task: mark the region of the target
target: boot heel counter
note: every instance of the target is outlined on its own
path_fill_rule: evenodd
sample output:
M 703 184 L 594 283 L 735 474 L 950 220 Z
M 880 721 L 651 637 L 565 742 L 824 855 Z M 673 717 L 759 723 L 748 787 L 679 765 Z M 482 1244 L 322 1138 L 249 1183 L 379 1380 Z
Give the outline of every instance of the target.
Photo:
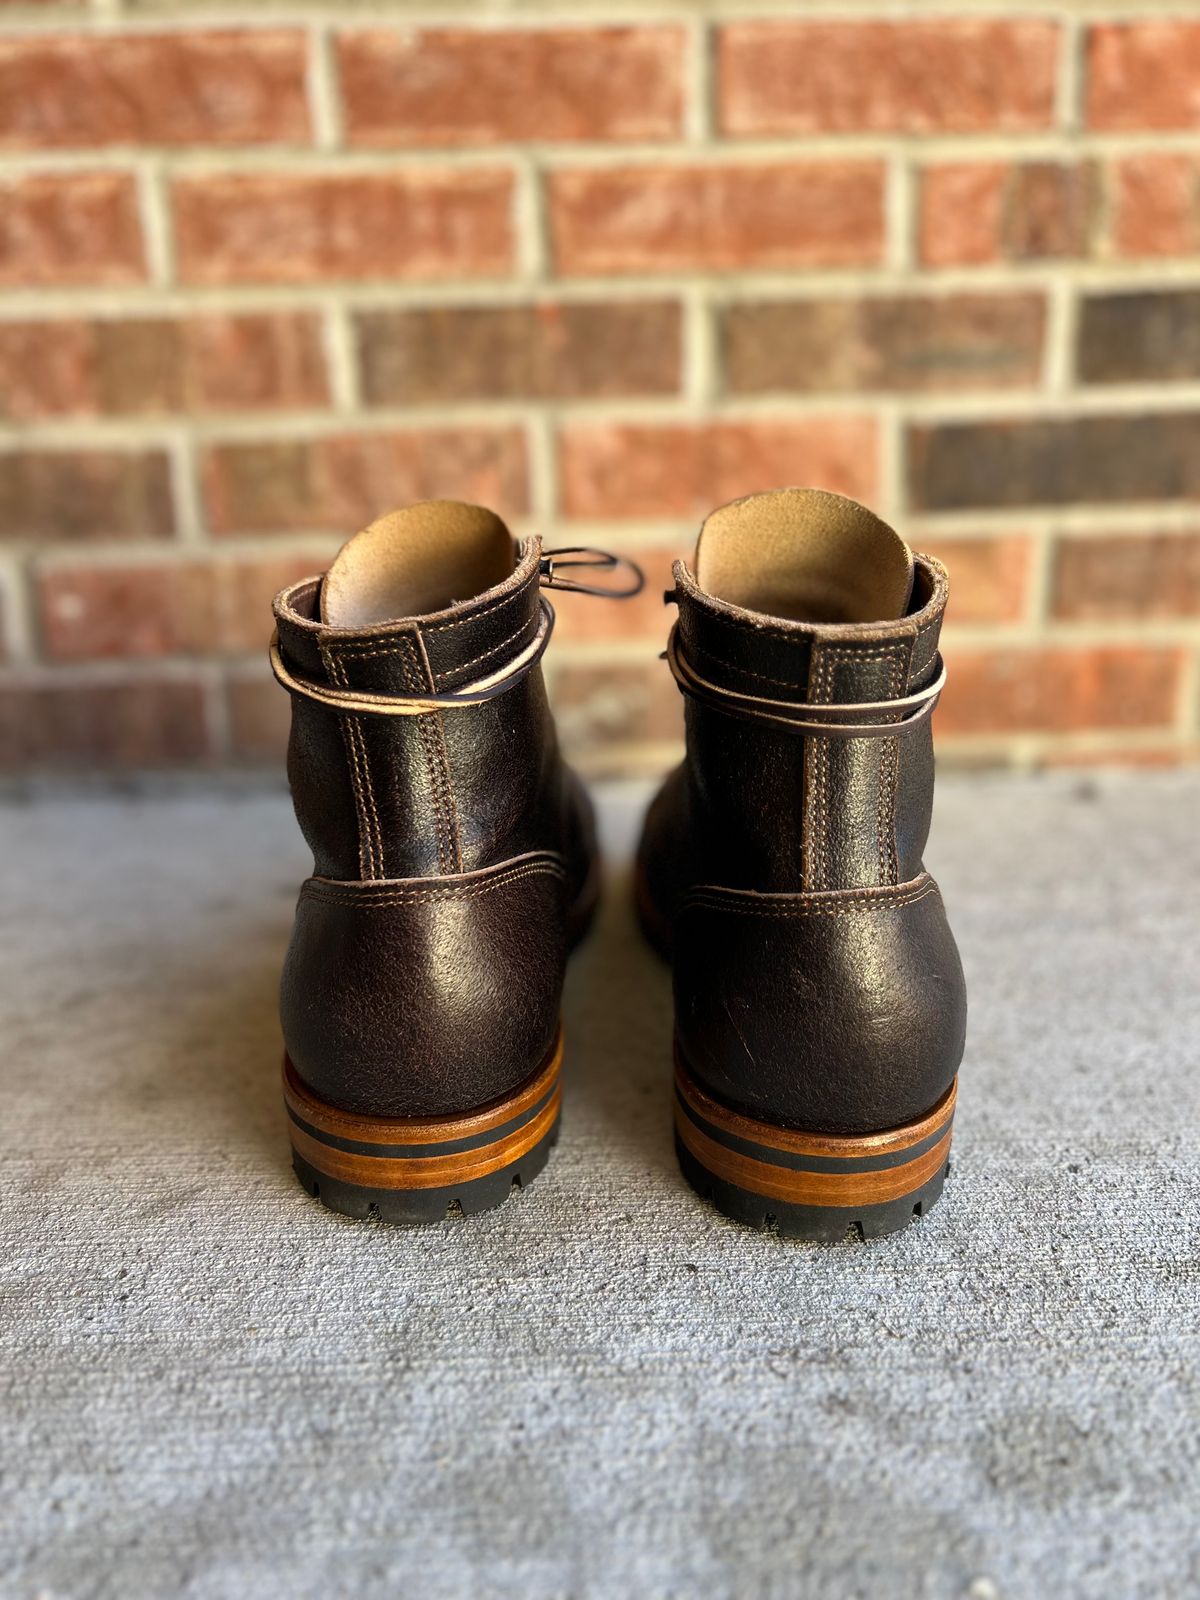
M 553 1046 L 558 1026 L 565 952 L 565 872 L 560 857 L 547 853 L 517 858 L 481 872 L 435 878 L 350 883 L 310 878 L 301 891 L 281 985 L 281 1017 L 288 1056 L 301 1081 L 333 1106 L 370 1116 L 436 1116 L 465 1112 L 498 1100 L 523 1082 Z
M 957 1072 L 965 1037 L 965 984 L 956 947 L 935 882 L 924 874 L 910 882 L 885 889 L 796 895 L 762 895 L 739 891 L 699 889 L 684 902 L 675 923 L 675 1004 L 679 1049 L 693 1077 L 716 1098 L 753 1116 L 814 1132 L 863 1133 L 889 1128 L 924 1113 L 946 1093 Z

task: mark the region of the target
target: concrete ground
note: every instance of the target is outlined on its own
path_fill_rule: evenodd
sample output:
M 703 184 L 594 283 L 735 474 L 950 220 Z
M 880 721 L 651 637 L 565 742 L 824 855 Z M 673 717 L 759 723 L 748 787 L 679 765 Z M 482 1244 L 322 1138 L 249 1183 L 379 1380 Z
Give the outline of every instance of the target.
M 821 1249 L 743 1230 L 709 1210 L 680 1183 L 670 1146 L 668 981 L 634 933 L 625 867 L 642 791 L 610 791 L 604 806 L 612 880 L 600 928 L 572 966 L 567 1007 L 568 1087 L 563 1140 L 545 1176 L 498 1213 L 414 1232 L 351 1222 L 322 1210 L 293 1182 L 279 1098 L 275 981 L 305 855 L 282 794 L 55 797 L 0 807 L 6 897 L 0 936 L 5 1146 L 0 1224 L 0 1592 L 6 1597 L 216 1597 L 698 1596 L 1161 1597 L 1200 1593 L 1200 1139 L 1198 949 L 1200 774 L 942 781 L 931 853 L 962 947 L 973 1007 L 950 1183 L 934 1213 L 891 1241 Z

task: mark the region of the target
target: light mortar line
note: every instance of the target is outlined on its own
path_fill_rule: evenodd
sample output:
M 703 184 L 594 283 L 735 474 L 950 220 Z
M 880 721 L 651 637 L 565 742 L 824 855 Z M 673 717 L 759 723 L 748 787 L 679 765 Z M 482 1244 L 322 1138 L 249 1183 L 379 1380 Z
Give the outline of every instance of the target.
M 175 518 L 177 544 L 193 549 L 204 542 L 204 516 L 193 439 L 186 431 L 176 430 L 162 440 L 168 456 L 172 500 Z
M 691 406 L 696 414 L 703 414 L 711 408 L 721 391 L 722 380 L 719 346 L 720 336 L 718 314 L 703 286 L 690 286 L 683 296 L 682 343 L 682 396 Z
M 1014 649 L 1052 649 L 1069 653 L 1088 653 L 1113 646 L 1136 647 L 1153 650 L 1192 645 L 1200 638 L 1200 624 L 1196 620 L 1114 619 L 1093 622 L 1051 621 L 1026 620 L 1009 624 L 973 624 L 947 622 L 945 636 L 948 646 L 967 653 L 983 650 Z
M 219 3 L 191 8 L 179 16 L 178 0 L 143 0 L 136 10 L 121 10 L 122 28 L 128 31 L 182 31 L 190 27 L 296 25 L 318 19 L 349 28 L 392 25 L 417 28 L 453 26 L 479 32 L 536 30 L 547 27 L 583 27 L 607 24 L 667 24 L 699 12 L 721 22 L 745 19 L 745 0 L 664 0 L 647 7 L 630 0 L 610 0 L 603 4 L 565 5 L 562 0 L 499 0 L 491 7 L 458 3 L 392 6 L 352 4 L 341 10 L 327 1 L 264 6 L 263 15 L 268 21 L 246 22 L 246 7 L 234 8 Z M 1147 20 L 1144 0 L 969 0 L 967 5 L 946 0 L 805 0 L 804 18 L 859 20 L 960 20 L 964 17 L 1006 21 L 1011 16 L 1049 18 L 1058 16 L 1135 21 Z M 755 0 L 752 17 L 797 21 L 795 0 Z M 1152 15 L 1194 17 L 1194 0 L 1155 0 Z M 44 32 L 48 24 L 43 9 L 31 6 L 17 19 Z M 111 13 L 122 0 L 91 0 L 94 16 Z M 86 24 L 88 17 L 69 14 L 55 21 Z
M 888 163 L 885 184 L 885 213 L 886 231 L 885 258 L 888 266 L 898 272 L 910 272 L 916 269 L 916 181 L 913 167 L 905 151 L 901 149 L 896 151 Z
M 550 241 L 548 235 L 548 220 L 543 211 L 541 174 L 533 160 L 521 160 L 516 164 L 512 195 L 512 225 L 518 274 L 527 283 L 539 284 L 549 276 L 552 270 Z
M 1031 629 L 1044 631 L 1052 625 L 1051 612 L 1053 592 L 1056 540 L 1049 528 L 1043 527 L 1031 535 L 1031 553 L 1025 604 L 1025 621 Z
M 156 657 L 148 658 L 61 663 L 33 662 L 17 671 L 0 670 L 0 683 L 35 688 L 85 688 L 162 682 L 194 684 L 204 668 L 214 665 L 208 657 Z
M 1188 653 L 1183 666 L 1178 694 L 1177 712 L 1179 732 L 1186 739 L 1195 739 L 1200 732 L 1200 646 Z
M 318 25 L 310 28 L 306 69 L 306 88 L 314 141 L 317 148 L 326 151 L 339 150 L 343 144 L 342 114 L 335 54 L 330 25 Z
M 897 527 L 905 519 L 907 504 L 905 473 L 905 419 L 899 406 L 892 404 L 879 408 L 879 500 L 880 514 L 884 520 Z
M 699 417 L 690 392 L 679 396 L 569 401 L 562 408 L 574 425 L 622 423 L 647 427 L 727 422 L 798 423 L 807 420 L 867 416 L 902 403 L 906 422 L 947 427 L 977 424 L 1085 419 L 1091 417 L 1143 417 L 1147 411 L 1165 416 L 1200 410 L 1200 383 L 1156 387 L 1151 385 L 1099 387 L 1059 395 L 1018 389 L 945 396 L 912 396 L 889 391 L 728 397 Z M 418 434 L 439 429 L 498 428 L 520 424 L 528 417 L 531 401 L 472 401 L 415 407 L 375 407 L 348 415 L 331 409 L 184 417 L 52 417 L 43 421 L 0 425 L 0 451 L 28 448 L 55 450 L 100 445 L 135 448 L 151 445 L 182 425 L 200 442 L 235 443 L 318 440 L 351 431 L 367 436 L 393 432 Z
M 1067 395 L 1072 392 L 1075 379 L 1075 352 L 1077 329 L 1077 299 L 1074 285 L 1066 273 L 1056 276 L 1049 287 L 1047 298 L 1044 361 L 1045 373 L 1044 378 L 1045 388 L 1050 394 Z
M 114 540 L 46 546 L 42 541 L 30 542 L 26 552 L 39 572 L 56 572 L 83 566 L 104 570 L 135 568 L 139 569 L 182 568 L 200 563 L 213 567 L 276 562 L 292 563 L 299 555 L 313 560 L 313 570 L 333 556 L 347 534 L 343 532 L 314 536 L 308 533 L 285 535 L 222 535 L 196 546 L 172 540 L 131 543 Z
M 557 432 L 553 412 L 547 408 L 537 408 L 529 412 L 526 434 L 527 442 L 529 490 L 534 531 L 552 544 L 552 533 L 559 516 L 559 503 L 556 438 Z
M 356 413 L 362 405 L 358 352 L 352 318 L 348 307 L 339 298 L 332 298 L 325 304 L 322 324 L 323 344 L 333 406 L 338 413 Z
M 1078 19 L 1067 17 L 1060 20 L 1061 34 L 1055 100 L 1056 123 L 1067 135 L 1075 135 L 1083 129 L 1084 60 L 1086 34 Z
M 947 652 L 961 652 L 964 656 L 1001 650 L 1026 651 L 1037 649 L 1050 649 L 1070 654 L 1088 654 L 1098 649 L 1115 646 L 1160 649 L 1194 646 L 1200 638 L 1200 624 L 1196 620 L 1167 623 L 1161 621 L 1115 620 L 1101 622 L 1059 623 L 1049 628 L 1030 622 L 975 624 L 948 621 L 942 637 Z M 555 661 L 563 665 L 602 668 L 608 664 L 647 665 L 656 662 L 669 623 L 665 618 L 661 634 L 651 631 L 633 638 L 617 637 L 585 641 L 555 640 Z M 953 575 L 951 571 L 951 614 L 953 610 Z
M 36 605 L 32 573 L 28 571 L 18 549 L 7 549 L 0 553 L 0 594 L 3 600 L 0 616 L 5 647 L 4 665 L 19 668 L 37 658 L 37 644 L 35 619 Z
M 1000 508 L 938 512 L 923 510 L 913 514 L 912 522 L 920 530 L 919 537 L 958 536 L 967 531 L 982 536 L 1006 531 L 1027 532 L 1033 519 L 1040 515 L 1053 517 L 1056 535 L 1113 535 L 1145 532 L 1148 526 L 1155 531 L 1200 531 L 1200 502 L 1128 502 L 1116 506 L 1090 505 Z M 959 526 L 969 520 L 969 531 Z
M 162 287 L 171 285 L 174 278 L 174 257 L 172 227 L 164 173 L 160 163 L 153 160 L 139 162 L 135 175 L 138 212 L 144 244 L 147 268 L 152 284 Z
M 0 292 L 0 321 L 78 315 L 119 315 L 135 309 L 166 314 L 220 310 L 301 309 L 335 293 L 349 305 L 411 307 L 527 304 L 532 294 L 530 283 L 508 277 L 458 281 L 353 280 L 321 279 L 307 285 L 271 284 L 228 286 L 134 284 L 118 289 L 41 286 Z M 704 288 L 721 305 L 761 299 L 811 301 L 828 297 L 883 296 L 904 292 L 935 297 L 960 293 L 1009 293 L 1051 289 L 1063 265 L 1042 262 L 960 269 L 805 269 L 802 275 L 747 269 L 734 280 L 717 272 L 690 272 L 679 275 L 632 274 L 610 277 L 565 277 L 545 286 L 546 296 L 565 302 L 676 298 L 688 288 Z M 1186 258 L 1069 263 L 1070 278 L 1082 289 L 1112 293 L 1200 288 L 1200 259 Z
M 716 38 L 702 13 L 686 28 L 683 73 L 684 110 L 683 137 L 697 146 L 703 146 L 716 135 L 715 81 L 716 77 L 715 58 Z
M 116 145 L 102 149 L 30 150 L 5 152 L 5 167 L 12 178 L 35 174 L 127 170 L 133 161 L 153 158 L 174 176 L 216 177 L 241 172 L 270 175 L 343 176 L 505 170 L 528 160 L 549 171 L 581 169 L 606 171 L 623 167 L 662 166 L 686 172 L 694 167 L 728 167 L 886 161 L 896 153 L 898 136 L 873 133 L 784 136 L 771 140 L 714 139 L 701 143 L 670 141 L 643 143 L 520 143 L 471 146 L 346 147 L 332 150 L 314 144 L 210 145 Z M 908 146 L 918 166 L 965 161 L 1030 161 L 1146 154 L 1197 153 L 1196 132 L 1174 130 L 1113 132 L 1090 130 L 1070 137 L 1058 132 L 925 136 Z

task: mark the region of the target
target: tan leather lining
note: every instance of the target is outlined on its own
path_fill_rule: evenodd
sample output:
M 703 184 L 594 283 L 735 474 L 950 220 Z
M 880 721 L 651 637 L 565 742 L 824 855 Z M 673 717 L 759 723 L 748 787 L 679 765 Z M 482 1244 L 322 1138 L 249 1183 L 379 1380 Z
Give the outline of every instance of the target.
M 321 619 L 331 626 L 350 629 L 438 612 L 500 584 L 514 572 L 515 547 L 512 535 L 499 517 L 485 508 L 448 500 L 424 502 L 386 514 L 345 543 L 325 577 L 321 592 Z
M 695 576 L 700 589 L 730 604 L 769 616 L 796 621 L 835 624 L 871 622 L 902 617 L 909 606 L 913 581 L 913 554 L 895 531 L 860 504 L 824 490 L 789 488 L 746 496 L 714 511 L 702 526 L 695 555 Z

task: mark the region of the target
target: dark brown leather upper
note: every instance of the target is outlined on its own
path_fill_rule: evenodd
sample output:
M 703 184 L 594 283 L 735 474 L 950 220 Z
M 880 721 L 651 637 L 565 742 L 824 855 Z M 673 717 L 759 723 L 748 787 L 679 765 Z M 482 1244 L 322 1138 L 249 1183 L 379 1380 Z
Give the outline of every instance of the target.
M 297 818 L 314 855 L 314 875 L 303 887 L 281 985 L 281 1013 L 288 1054 L 304 1082 L 329 1102 L 366 1115 L 436 1115 L 470 1110 L 516 1088 L 543 1059 L 557 1027 L 570 915 L 589 892 L 593 845 L 590 807 L 576 779 L 561 759 L 539 665 L 487 703 L 396 717 L 342 711 L 295 695 L 287 768 Z M 540 541 L 523 542 L 512 578 L 484 595 L 433 615 L 353 630 L 331 628 L 319 619 L 320 577 L 284 590 L 274 603 L 280 654 L 288 671 L 315 684 L 409 696 L 463 689 L 512 663 L 537 634 Z
M 756 1117 L 815 1132 L 856 1133 L 883 1130 L 929 1109 L 957 1072 L 965 1035 L 965 991 L 961 967 L 936 886 L 921 866 L 931 815 L 933 776 L 931 726 L 927 715 L 897 729 L 896 736 L 844 738 L 799 732 L 721 709 L 719 695 L 686 703 L 687 756 L 650 807 L 639 854 L 639 872 L 652 925 L 673 951 L 678 1043 L 694 1077 L 717 1098 Z M 917 556 L 912 603 L 905 617 L 889 622 L 823 625 L 769 618 L 726 604 L 701 590 L 682 562 L 675 569 L 680 650 L 704 681 L 742 694 L 813 706 L 896 702 L 929 683 L 938 669 L 938 641 L 947 595 L 946 573 L 936 560 Z M 873 723 L 893 720 L 886 711 L 857 716 Z

